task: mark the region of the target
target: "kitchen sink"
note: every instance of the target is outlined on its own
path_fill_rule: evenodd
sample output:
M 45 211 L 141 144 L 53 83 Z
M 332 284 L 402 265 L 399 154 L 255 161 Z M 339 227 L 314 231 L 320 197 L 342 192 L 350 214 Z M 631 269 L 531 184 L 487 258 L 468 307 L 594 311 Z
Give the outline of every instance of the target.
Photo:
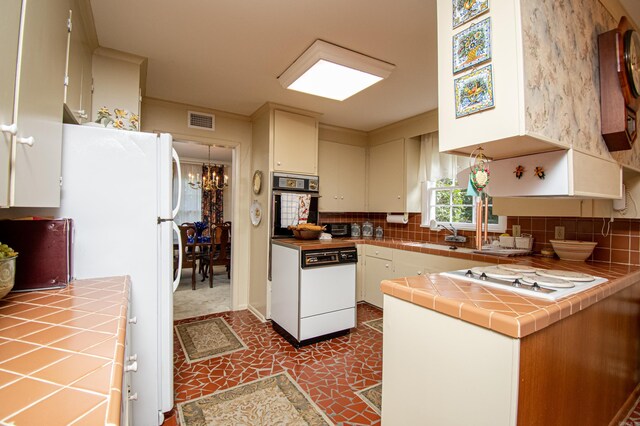
M 409 243 L 408 246 L 418 247 L 446 251 L 452 251 L 451 246 L 439 244 L 431 243 Z M 456 247 L 455 251 L 463 253 L 473 253 L 474 249 L 461 247 Z

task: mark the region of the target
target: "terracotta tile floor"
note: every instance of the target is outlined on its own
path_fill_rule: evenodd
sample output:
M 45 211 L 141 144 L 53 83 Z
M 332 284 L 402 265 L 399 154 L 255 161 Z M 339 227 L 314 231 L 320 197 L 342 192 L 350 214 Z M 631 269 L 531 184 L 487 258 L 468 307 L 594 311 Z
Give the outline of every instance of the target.
M 382 379 L 382 333 L 362 324 L 382 317 L 382 310 L 361 302 L 358 306 L 358 326 L 349 335 L 297 349 L 292 346 L 273 330 L 270 323 L 262 323 L 248 311 L 225 312 L 175 321 L 175 325 L 216 317 L 223 317 L 250 349 L 194 363 L 188 364 L 177 337 L 174 332 L 174 348 L 176 404 L 281 372 L 286 370 L 312 399 L 329 417 L 335 424 L 364 425 L 380 425 L 380 416 L 354 393 L 379 383 Z M 621 424 L 625 426 L 640 426 L 640 399 L 634 410 Z M 178 424 L 175 415 L 165 422 L 166 426 Z
M 335 424 L 346 423 L 353 425 L 380 425 L 380 416 L 354 393 L 382 381 L 382 334 L 361 323 L 382 317 L 382 311 L 367 304 L 358 304 L 358 326 L 348 335 L 298 349 L 294 348 L 272 329 L 270 323 L 262 323 L 249 311 L 227 312 L 176 321 L 175 325 L 215 317 L 223 317 L 243 341 L 249 349 L 195 363 L 188 364 L 178 340 L 174 333 L 176 404 L 221 390 L 269 376 L 286 370 L 319 407 L 324 411 Z

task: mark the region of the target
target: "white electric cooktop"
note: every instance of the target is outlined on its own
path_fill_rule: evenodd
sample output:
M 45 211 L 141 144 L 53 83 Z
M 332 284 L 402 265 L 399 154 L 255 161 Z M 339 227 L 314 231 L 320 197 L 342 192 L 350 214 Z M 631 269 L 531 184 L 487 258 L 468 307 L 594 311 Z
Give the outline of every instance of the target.
M 527 296 L 545 299 L 554 301 L 586 290 L 608 281 L 607 279 L 573 271 L 539 269 L 526 265 L 509 264 L 484 267 L 476 267 L 469 270 L 460 270 L 440 273 L 441 275 L 511 292 Z

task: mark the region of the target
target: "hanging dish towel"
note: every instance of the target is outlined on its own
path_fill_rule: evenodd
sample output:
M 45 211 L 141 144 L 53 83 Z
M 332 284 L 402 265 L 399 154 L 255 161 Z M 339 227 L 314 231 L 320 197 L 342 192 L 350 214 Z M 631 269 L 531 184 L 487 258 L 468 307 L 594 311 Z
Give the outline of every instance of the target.
M 283 193 L 281 196 L 281 214 L 280 221 L 283 228 L 294 225 L 298 225 L 299 211 L 299 194 L 291 193 Z
M 308 219 L 310 206 L 311 198 L 310 194 L 300 194 L 299 196 L 299 200 L 298 223 L 300 224 L 307 223 Z

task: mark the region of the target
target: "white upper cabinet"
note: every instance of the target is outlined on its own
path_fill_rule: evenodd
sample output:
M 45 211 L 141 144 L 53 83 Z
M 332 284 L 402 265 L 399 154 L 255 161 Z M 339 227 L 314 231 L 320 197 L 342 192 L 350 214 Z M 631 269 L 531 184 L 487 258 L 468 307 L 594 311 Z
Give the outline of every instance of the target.
M 289 172 L 313 175 L 318 175 L 318 127 L 317 118 L 279 110 L 274 110 L 273 150 L 273 171 Z
M 16 1 L 11 0 L 1 2 L 0 10 L 3 22 L 2 34 L 8 33 L 8 39 L 3 39 L 1 44 L 15 45 L 15 26 L 20 25 L 17 56 L 10 53 L 8 57 L 16 60 L 6 59 L 1 84 L 9 89 L 14 83 L 8 75 L 15 73 L 15 87 L 13 108 L 2 111 L 4 122 L 10 115 L 4 111 L 12 111 L 12 119 L 9 124 L 15 124 L 15 134 L 11 139 L 11 166 L 9 170 L 9 201 L 0 198 L 0 203 L 11 206 L 38 207 L 58 207 L 60 200 L 60 181 L 65 62 L 67 39 L 68 0 L 50 0 L 42 2 L 22 1 L 22 18 L 15 16 Z M 3 177 L 7 168 L 4 164 L 2 170 Z M 4 140 L 6 149 L 7 139 L 5 135 Z
M 5 66 L 0 67 L 0 125 L 10 127 L 13 122 L 13 115 L 16 73 L 15 66 L 8 66 L 17 62 L 20 22 L 21 0 L 3 0 L 0 4 L 0 55 L 4 60 Z M 7 127 L 4 131 L 0 133 L 0 206 L 9 206 L 9 197 L 11 150 L 13 136 Z
M 368 189 L 368 212 L 420 212 L 420 186 L 418 175 L 420 144 L 419 140 L 408 138 L 401 138 L 395 140 L 371 146 L 369 150 L 368 175 L 367 185 Z
M 366 186 L 365 182 L 366 172 L 366 155 L 364 147 L 319 140 L 318 149 L 319 157 L 318 166 L 320 181 L 320 189 L 319 210 L 323 212 L 358 212 L 365 211 L 365 198 Z
M 92 61 L 93 84 L 94 90 L 92 100 L 92 121 L 96 121 L 99 108 L 106 107 L 113 117 L 115 108 L 124 110 L 131 114 L 140 116 L 143 84 L 146 77 L 147 58 L 107 48 L 99 47 L 93 52 Z M 128 123 L 124 122 L 127 128 Z
M 438 1 L 438 90 L 440 150 L 467 153 L 481 145 L 489 157 L 502 158 L 600 143 L 598 82 L 592 79 L 597 75 L 597 44 L 597 32 L 593 34 L 600 22 L 590 22 L 602 7 L 598 2 L 591 2 L 584 8 L 597 10 L 570 10 L 573 6 L 558 9 L 555 2 L 539 2 L 519 0 L 491 0 L 489 11 L 454 29 L 452 23 L 452 1 Z M 455 80 L 487 66 L 492 68 L 492 85 L 495 107 L 456 119 Z M 453 69 L 453 38 L 477 23 L 490 19 L 491 60 L 454 74 Z M 473 89 L 474 81 L 469 80 L 469 90 Z M 570 30 L 587 25 L 588 29 Z M 572 32 L 572 41 L 567 40 Z
M 67 112 L 71 114 L 76 122 L 83 123 L 90 120 L 92 104 L 91 100 L 92 78 L 92 49 L 89 43 L 86 28 L 82 19 L 81 11 L 79 5 L 80 0 L 71 0 L 69 15 L 70 23 L 68 35 L 66 66 L 65 89 L 64 102 L 67 108 Z

